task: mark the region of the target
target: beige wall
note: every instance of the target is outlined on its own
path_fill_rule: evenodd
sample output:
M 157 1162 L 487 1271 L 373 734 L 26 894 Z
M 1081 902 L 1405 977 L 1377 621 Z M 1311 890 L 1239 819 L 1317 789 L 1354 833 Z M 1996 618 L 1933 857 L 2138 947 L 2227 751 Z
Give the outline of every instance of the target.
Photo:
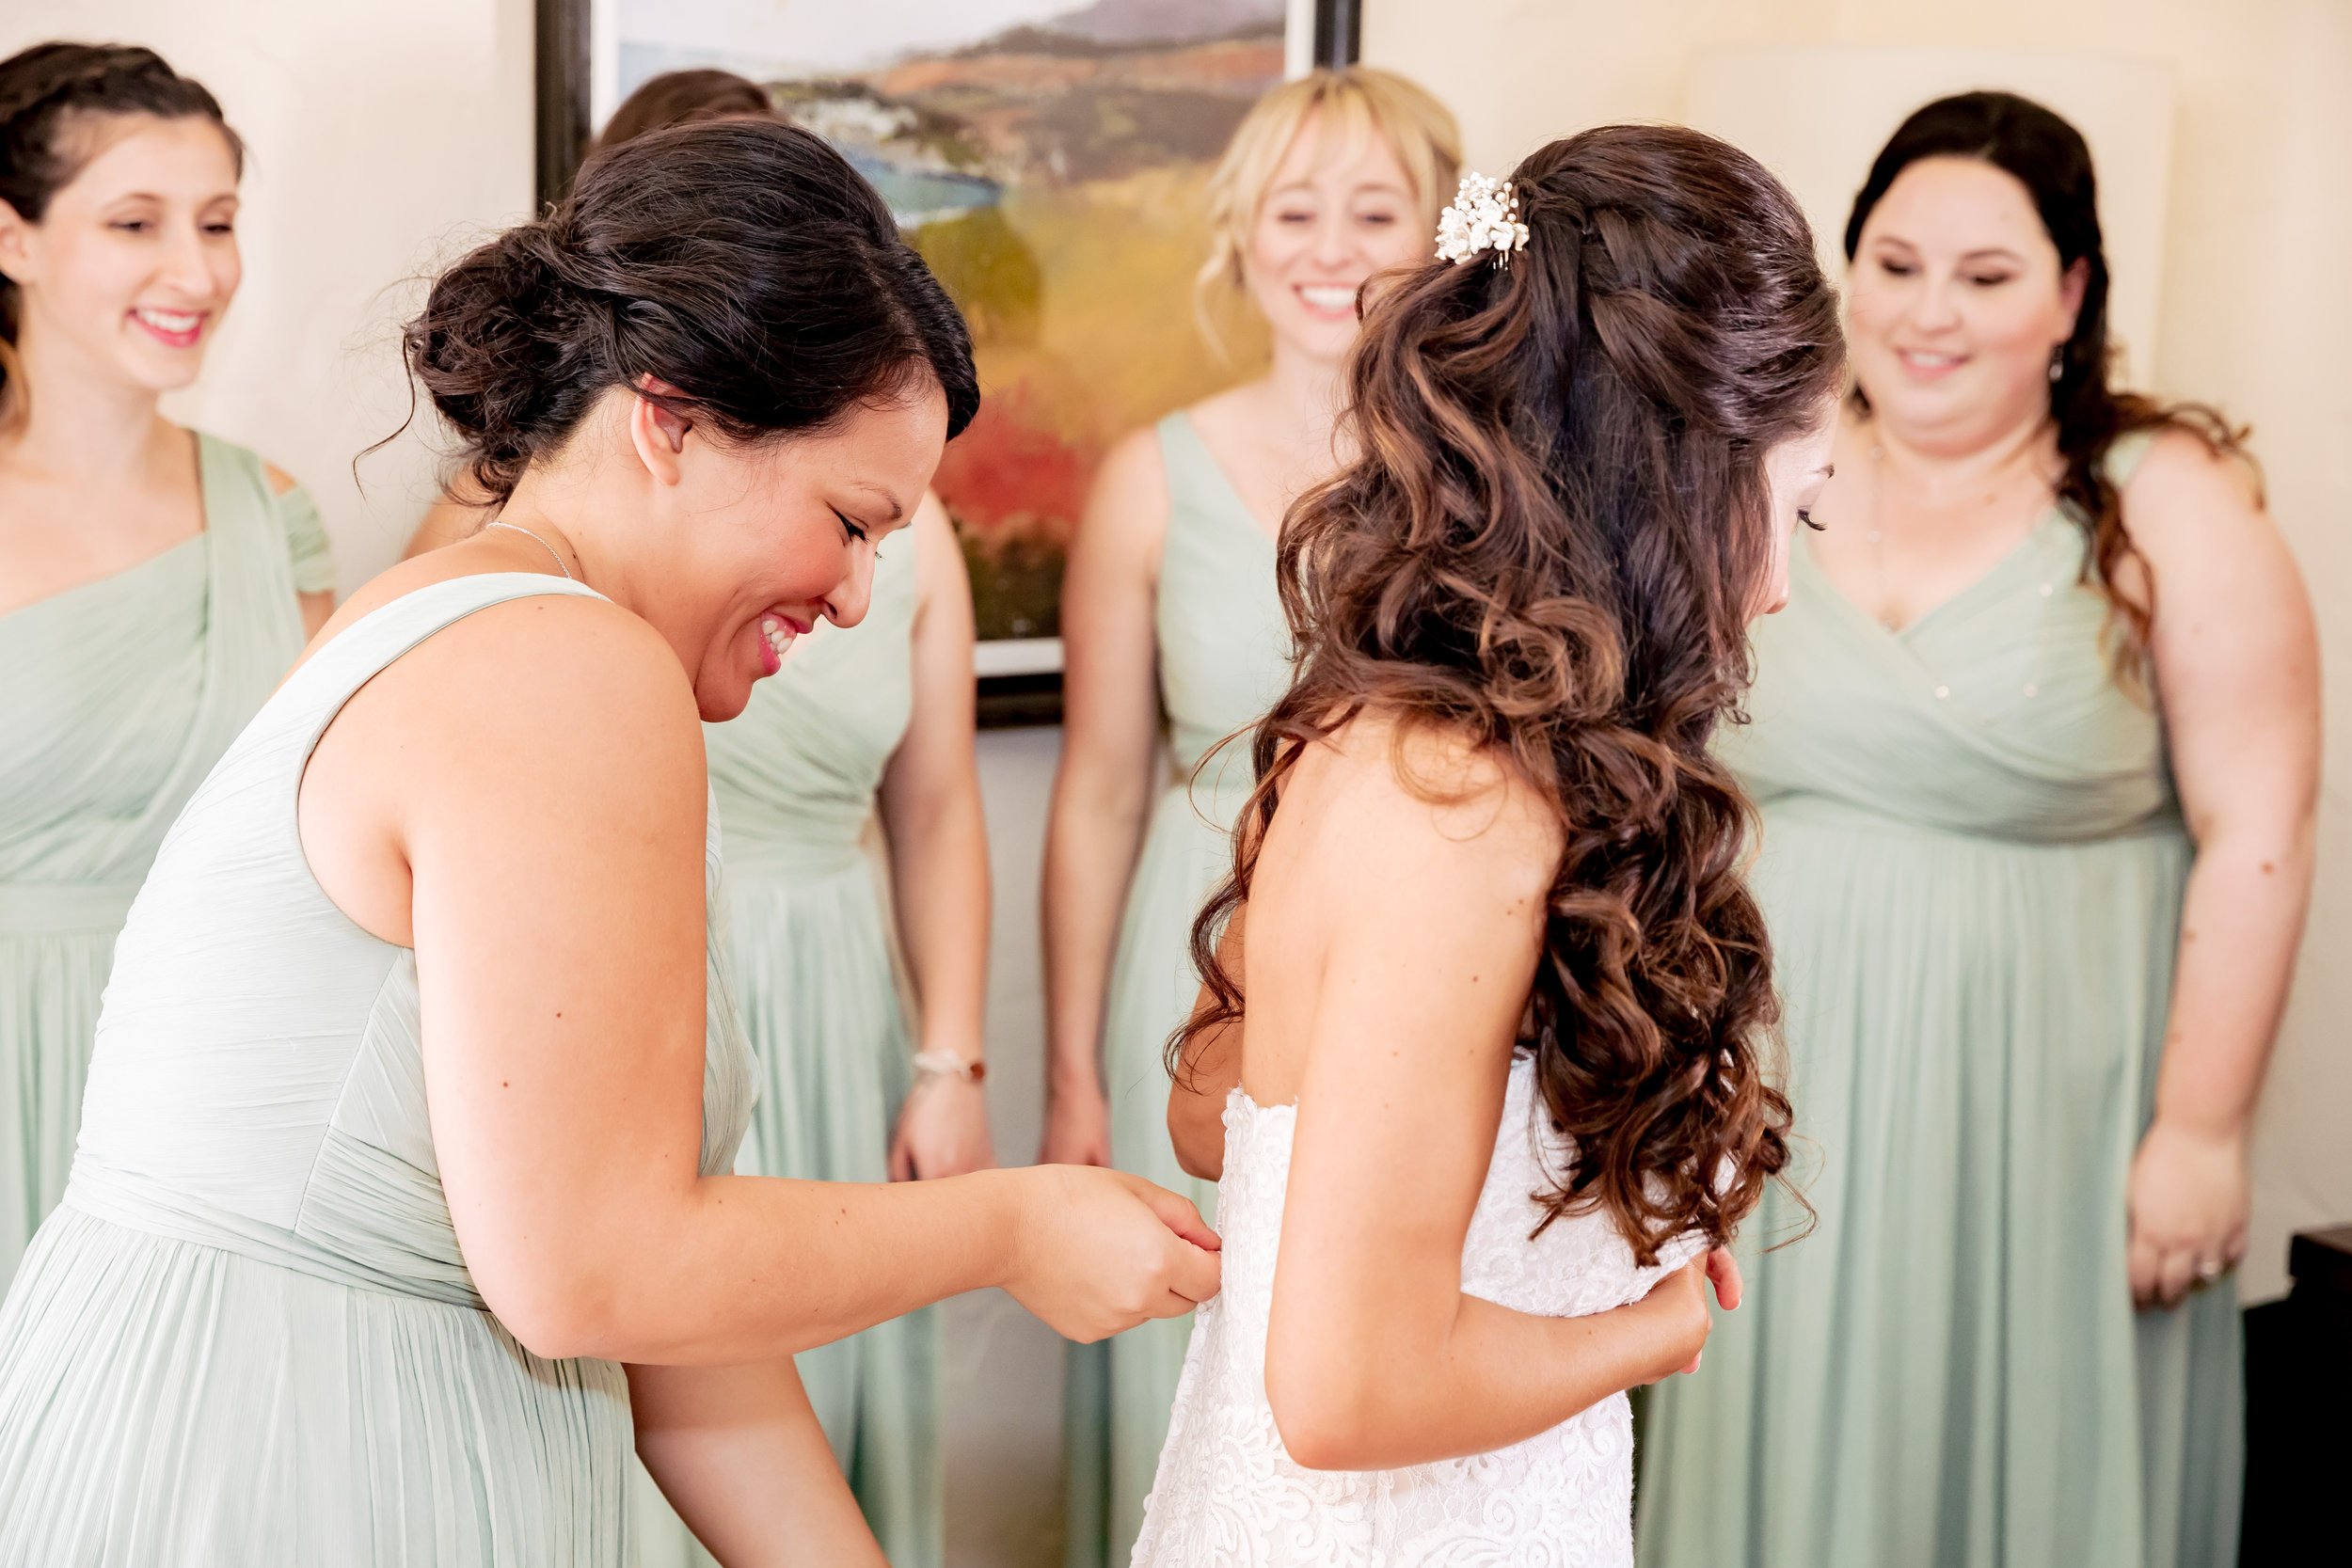
M 416 431 L 352 468 L 356 454 L 398 428 L 409 406 L 397 344 L 398 324 L 435 259 L 468 237 L 528 215 L 532 205 L 532 0 L 10 0 L 0 8 L 0 57 L 45 38 L 145 43 L 212 89 L 249 147 L 240 232 L 246 277 L 196 389 L 172 399 L 173 415 L 260 450 L 312 488 L 326 518 L 345 591 L 389 563 L 433 493 L 434 456 Z
M 1682 118 L 1704 63 L 1739 45 L 1855 45 L 2099 54 L 2160 67 L 2173 84 L 2170 154 L 2152 343 L 2134 346 L 2163 391 L 2214 400 L 2254 427 L 2275 513 L 2292 540 L 2320 610 L 2330 694 L 2328 772 L 2312 925 L 2257 1132 L 2255 1234 L 2242 1286 L 2250 1300 L 2283 1290 L 2286 1238 L 2296 1227 L 2352 1219 L 2352 1056 L 2343 1038 L 2352 1005 L 2352 314 L 2341 276 L 2352 235 L 2352 8 L 2336 0 L 1979 0 L 1969 7 L 1865 0 L 1691 0 L 1631 6 L 1590 0 L 1378 0 L 1366 8 L 1365 59 L 1414 74 L 1457 109 L 1473 166 L 1498 174 L 1541 141 L 1596 122 Z M 1848 190 L 1858 183 L 1875 146 L 1858 147 Z M 1818 226 L 1842 230 L 1843 207 L 1813 214 Z M 1790 81 L 1791 113 L 1820 101 Z

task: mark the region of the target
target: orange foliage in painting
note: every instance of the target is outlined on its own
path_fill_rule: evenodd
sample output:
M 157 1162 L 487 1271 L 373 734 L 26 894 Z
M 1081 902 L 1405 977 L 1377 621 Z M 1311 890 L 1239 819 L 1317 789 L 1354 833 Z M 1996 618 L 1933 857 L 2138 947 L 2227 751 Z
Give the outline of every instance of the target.
M 961 528 L 982 542 L 1000 543 L 1015 538 L 1033 539 L 1065 548 L 1082 510 L 1090 474 L 1101 453 L 1082 450 L 1055 433 L 1032 409 L 1026 383 L 989 393 L 972 425 L 946 448 L 934 485 L 948 501 Z

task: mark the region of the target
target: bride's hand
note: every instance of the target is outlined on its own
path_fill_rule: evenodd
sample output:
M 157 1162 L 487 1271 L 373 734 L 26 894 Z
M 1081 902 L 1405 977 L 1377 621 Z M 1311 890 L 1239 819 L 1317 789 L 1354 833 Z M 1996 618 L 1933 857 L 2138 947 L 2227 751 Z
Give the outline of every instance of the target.
M 1004 1285 L 1022 1306 L 1068 1338 L 1088 1343 L 1123 1331 L 1147 1319 L 1179 1316 L 1216 1294 L 1219 1282 L 1218 1239 L 1190 1202 L 1130 1173 L 1094 1167 L 1050 1165 L 1012 1173 L 1024 1181 L 1017 1242 Z
M 1664 1276 L 1642 1301 L 1621 1309 L 1648 1317 L 1661 1338 L 1654 1372 L 1641 1381 L 1654 1383 L 1669 1375 L 1697 1372 L 1712 1323 L 1706 1300 L 1710 1286 L 1718 1303 L 1726 1311 L 1737 1307 L 1743 1294 L 1743 1282 L 1736 1259 L 1727 1249 L 1718 1247 Z

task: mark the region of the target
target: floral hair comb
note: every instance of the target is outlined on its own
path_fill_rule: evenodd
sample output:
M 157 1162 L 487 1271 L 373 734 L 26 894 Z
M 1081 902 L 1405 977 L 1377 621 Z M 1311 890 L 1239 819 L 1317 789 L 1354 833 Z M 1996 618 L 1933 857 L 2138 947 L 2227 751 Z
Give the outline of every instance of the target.
M 1527 245 L 1529 228 L 1519 219 L 1518 199 L 1510 184 L 1474 173 L 1464 174 L 1456 197 L 1441 214 L 1437 234 L 1437 256 L 1459 265 L 1491 249 L 1499 266 L 1507 271 L 1511 253 Z

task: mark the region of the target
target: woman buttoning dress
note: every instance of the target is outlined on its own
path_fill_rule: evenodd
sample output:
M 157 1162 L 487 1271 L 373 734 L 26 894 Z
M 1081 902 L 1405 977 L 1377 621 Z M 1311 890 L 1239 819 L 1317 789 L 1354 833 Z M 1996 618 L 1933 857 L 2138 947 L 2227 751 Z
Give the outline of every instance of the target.
M 1785 599 L 1790 535 L 1823 485 L 1844 367 L 1835 300 L 1796 203 L 1754 160 L 1695 131 L 1618 125 L 1534 152 L 1500 189 L 1472 176 L 1440 228 L 1440 253 L 1369 309 L 1347 388 L 1359 458 L 1293 508 L 1279 560 L 1282 601 L 1301 649 L 1296 678 L 1253 735 L 1257 775 L 1228 878 L 1197 923 L 1192 947 L 1210 984 L 1184 1034 L 1168 1119 L 1187 1168 L 1218 1176 L 1226 1290 L 1199 1313 L 1135 1563 L 1146 1567 L 1517 1563 L 1631 1568 L 1631 1386 L 1697 1368 L 1710 1276 L 1726 1307 L 1740 1290 L 1724 1243 L 1787 1159 L 1788 1107 L 1767 1072 L 1775 1005 L 1761 916 L 1741 880 L 1749 807 L 1709 746 L 1744 690 L 1748 622 Z
M 1797 555 L 1789 611 L 1759 634 L 1754 723 L 1724 747 L 1764 813 L 1757 888 L 1782 963 L 1799 1130 L 1820 1151 L 1815 1239 L 1748 1261 L 1756 1304 L 1715 1338 L 1706 1379 L 1661 1392 L 1644 1493 L 1644 1560 L 1660 1568 L 1773 1564 L 2176 1568 L 2235 1562 L 2242 1418 L 2238 1307 L 2223 1276 L 2244 1248 L 2247 1129 L 2285 993 L 2310 882 L 2319 721 L 2313 623 L 2294 565 L 2220 419 L 2110 388 L 2105 262 L 2088 148 L 2058 116 L 2013 95 L 1977 92 L 1920 109 L 1879 155 L 1847 228 L 1855 381 L 1818 542 Z
M 973 620 L 961 553 L 944 510 L 927 494 L 901 539 L 876 554 L 870 609 L 854 634 L 814 628 L 737 720 L 706 728 L 710 777 L 726 850 L 724 881 L 739 1010 L 758 1068 L 758 1093 L 738 1172 L 856 1182 L 957 1175 L 993 1164 L 985 1104 L 982 1020 L 988 933 L 988 861 L 974 748 Z M 943 1557 L 936 1315 L 926 1308 L 799 1356 L 800 1378 L 886 1557 L 899 1568 L 935 1568 Z M 692 70 L 652 77 L 616 109 L 597 146 L 606 149 L 664 125 L 735 116 L 771 117 L 762 88 L 727 71 Z M 685 1527 L 650 1495 L 638 1521 L 644 1568 L 699 1556 Z M 472 531 L 488 515 L 443 502 L 410 552 Z M 919 1052 L 893 964 L 893 927 L 918 1000 Z M 884 898 L 866 838 L 880 820 L 896 897 Z
M 170 821 L 332 610 L 333 563 L 309 496 L 251 451 L 171 423 L 158 412 L 159 394 L 190 384 L 241 280 L 235 228 L 242 148 L 211 94 L 146 49 L 47 42 L 0 62 L 0 1291 L 67 1182 L 100 1004 L 121 924 Z
M 961 1291 L 1000 1284 L 1063 1333 L 1098 1338 L 1214 1294 L 1216 1243 L 1187 1202 L 1120 1173 L 1054 1167 L 898 1183 L 824 1183 L 729 1174 L 755 1086 L 728 988 L 702 723 L 732 718 L 820 618 L 850 626 L 866 611 L 875 543 L 901 529 L 978 398 L 964 325 L 872 190 L 821 140 L 785 125 L 739 119 L 658 131 L 591 160 L 565 201 L 470 253 L 438 279 L 407 338 L 412 367 L 500 514 L 471 540 L 398 565 L 348 602 L 189 800 L 129 916 L 102 1018 L 72 1179 L 0 1307 L 0 1563 L 621 1564 L 628 1554 L 630 1439 L 674 1507 L 723 1563 L 882 1563 L 793 1368 L 792 1355 Z
M 1264 317 L 1274 341 L 1270 372 L 1127 436 L 1108 452 L 1071 555 L 1061 607 L 1067 661 L 1065 738 L 1049 826 L 1043 885 L 1051 1053 L 1043 1161 L 1118 1165 L 1206 1201 L 1208 1186 L 1189 1182 L 1171 1159 L 1162 1114 L 1162 1051 L 1199 987 L 1184 947 L 1186 927 L 1230 857 L 1230 827 L 1250 784 L 1245 762 L 1228 753 L 1195 774 L 1218 742 L 1258 719 L 1287 680 L 1287 640 L 1272 578 L 1277 525 L 1292 499 L 1333 469 L 1337 382 L 1358 329 L 1358 292 L 1376 273 L 1422 259 L 1435 213 L 1454 186 L 1459 138 L 1447 111 L 1412 84 L 1377 70 L 1320 71 L 1270 92 L 1243 120 L 1209 186 L 1216 242 L 1201 276 L 1204 309 L 1238 293 Z M 1183 1324 L 1073 1353 L 1068 1394 L 1069 1561 L 1073 1568 L 1123 1562 L 1135 1537 L 1184 1351 Z M 1169 757 L 1159 760 L 1164 712 Z

